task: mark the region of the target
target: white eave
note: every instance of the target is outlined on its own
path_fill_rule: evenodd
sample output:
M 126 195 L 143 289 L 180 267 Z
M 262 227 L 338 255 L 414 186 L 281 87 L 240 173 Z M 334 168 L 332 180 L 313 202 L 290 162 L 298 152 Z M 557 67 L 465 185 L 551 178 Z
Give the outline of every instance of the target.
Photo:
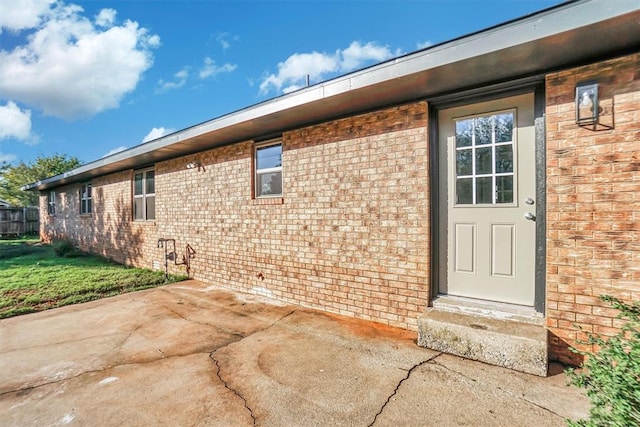
M 520 19 L 447 42 L 269 100 L 211 120 L 78 167 L 68 172 L 25 186 L 22 190 L 43 190 L 88 179 L 122 170 L 130 169 L 228 144 L 257 138 L 291 129 L 385 106 L 437 96 L 443 94 L 540 74 L 548 71 L 640 50 L 640 3 L 636 0 L 584 0 L 566 3 Z

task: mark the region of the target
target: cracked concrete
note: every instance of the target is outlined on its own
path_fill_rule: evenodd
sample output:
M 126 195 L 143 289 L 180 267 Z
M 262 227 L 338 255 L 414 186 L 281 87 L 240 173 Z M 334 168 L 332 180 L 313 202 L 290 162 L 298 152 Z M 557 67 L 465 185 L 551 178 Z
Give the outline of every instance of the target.
M 358 426 L 415 425 L 564 425 L 563 418 L 585 416 L 589 404 L 578 390 L 565 386 L 563 374 L 540 378 L 431 351 L 415 345 L 416 333 L 292 306 L 280 305 L 251 295 L 235 294 L 194 281 L 190 281 L 84 304 L 0 321 L 0 425 L 171 425 L 214 426 L 349 425 Z
M 421 366 L 434 360 L 443 353 L 439 353 L 415 365 L 408 370 L 406 375 L 396 386 L 392 394 L 388 397 L 383 405 L 380 410 L 376 413 L 372 422 L 367 427 L 373 427 L 376 423 L 378 417 L 382 414 L 386 407 L 396 395 L 398 391 L 404 382 L 409 379 L 413 371 Z
M 216 374 L 219 380 L 223 383 L 225 387 L 237 396 L 243 403 L 245 407 L 248 411 L 251 417 L 253 425 L 256 425 L 257 421 L 252 409 L 249 406 L 247 400 L 236 390 L 230 386 L 228 382 L 223 379 L 220 372 L 221 370 L 220 364 L 218 360 L 216 360 L 214 356 L 215 352 L 212 352 L 209 356 L 215 364 L 216 368 Z

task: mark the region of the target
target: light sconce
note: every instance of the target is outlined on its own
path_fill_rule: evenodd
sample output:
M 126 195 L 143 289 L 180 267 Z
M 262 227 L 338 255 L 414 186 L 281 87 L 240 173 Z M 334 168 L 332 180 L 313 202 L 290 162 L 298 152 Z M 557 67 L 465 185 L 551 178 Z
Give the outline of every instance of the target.
M 593 125 L 595 130 L 598 123 L 599 115 L 598 92 L 598 83 L 592 83 L 590 84 L 584 84 L 576 86 L 576 97 L 575 101 L 576 105 L 576 123 L 580 126 Z
M 187 170 L 188 169 L 192 169 L 197 168 L 198 171 L 206 171 L 204 166 L 199 162 L 191 162 L 186 165 Z

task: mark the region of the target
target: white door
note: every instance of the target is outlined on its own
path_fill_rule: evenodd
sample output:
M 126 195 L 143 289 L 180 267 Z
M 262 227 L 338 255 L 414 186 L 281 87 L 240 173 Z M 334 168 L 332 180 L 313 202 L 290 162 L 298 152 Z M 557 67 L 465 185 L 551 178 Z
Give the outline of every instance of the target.
M 447 249 L 447 257 L 441 264 L 439 292 L 446 294 L 530 306 L 534 306 L 535 286 L 535 152 L 534 97 L 531 93 L 439 111 L 440 193 L 440 236 Z

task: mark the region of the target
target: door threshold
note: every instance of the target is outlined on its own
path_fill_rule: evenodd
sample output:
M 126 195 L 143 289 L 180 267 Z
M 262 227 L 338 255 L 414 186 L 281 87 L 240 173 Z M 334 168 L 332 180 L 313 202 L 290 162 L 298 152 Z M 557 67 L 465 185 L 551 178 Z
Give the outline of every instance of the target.
M 439 295 L 431 302 L 434 310 L 465 314 L 499 320 L 506 320 L 538 325 L 544 325 L 544 314 L 536 311 L 534 307 L 491 301 L 448 295 Z

